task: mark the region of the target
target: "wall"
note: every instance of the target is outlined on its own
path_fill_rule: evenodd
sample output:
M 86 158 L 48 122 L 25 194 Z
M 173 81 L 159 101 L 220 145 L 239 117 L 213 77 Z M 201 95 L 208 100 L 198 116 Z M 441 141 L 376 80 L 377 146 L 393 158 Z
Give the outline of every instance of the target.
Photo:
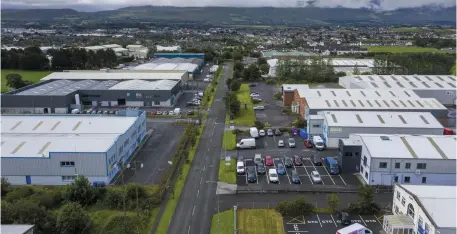
M 342 141 L 340 140 L 339 139 L 338 156 L 338 163 L 342 174 L 343 173 L 355 173 L 360 171 L 361 152 L 362 148 L 361 146 L 355 145 L 344 145 Z
M 31 184 L 38 185 L 66 185 L 72 183 L 69 181 L 62 181 L 62 176 L 58 175 L 59 176 L 54 176 L 50 175 L 52 176 L 31 176 Z M 6 176 L 2 175 L 2 177 L 7 178 L 10 183 L 14 185 L 25 185 L 26 183 L 26 176 Z M 108 177 L 104 176 L 99 177 L 89 176 L 88 179 L 91 184 L 94 182 L 105 181 L 103 182 L 107 183 L 107 178 Z
M 400 173 L 378 172 L 371 172 L 370 185 L 393 185 L 394 181 L 394 176 L 398 176 L 398 184 L 415 184 L 419 185 L 423 184 L 438 185 L 445 185 L 456 186 L 456 173 L 449 174 L 437 173 L 421 173 L 418 175 L 414 173 Z M 405 183 L 404 180 L 405 177 L 410 177 L 410 183 Z M 424 176 L 426 179 L 426 183 L 422 183 L 422 179 Z
M 415 89 L 417 90 L 413 90 L 417 95 L 423 98 L 436 98 L 441 104 L 446 105 L 455 105 L 456 95 L 456 89 L 448 89 L 450 90 L 442 89 L 435 90 L 431 89 L 421 89 L 423 90 Z
M 288 106 L 292 105 L 292 103 L 294 100 L 294 92 L 283 92 L 282 101 L 284 106 Z

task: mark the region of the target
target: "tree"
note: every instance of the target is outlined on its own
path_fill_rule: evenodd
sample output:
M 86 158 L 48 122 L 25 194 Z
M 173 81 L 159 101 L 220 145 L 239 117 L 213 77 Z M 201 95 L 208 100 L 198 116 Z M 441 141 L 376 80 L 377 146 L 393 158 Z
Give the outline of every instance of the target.
M 238 61 L 236 63 L 235 61 L 234 69 L 235 67 L 235 71 L 242 71 L 244 68 L 244 64 Z
M 242 60 L 243 56 L 241 53 L 242 52 L 236 51 L 232 52 L 232 55 L 231 55 L 234 60 L 237 61 Z
M 266 59 L 264 58 L 258 58 L 257 63 L 259 66 L 263 64 L 267 64 L 268 66 L 268 63 Z
M 86 205 L 91 204 L 97 201 L 97 199 L 101 196 L 100 192 L 101 188 L 97 188 L 90 185 L 88 178 L 84 176 L 78 176 L 74 182 L 66 186 L 65 190 L 64 191 L 64 198 L 69 201 L 74 202 L 76 202 L 82 205 Z
M 456 75 L 456 65 L 454 62 L 453 68 L 452 66 L 451 73 L 452 75 Z
M 356 63 L 353 69 L 353 75 L 360 75 L 360 70 L 357 66 L 357 63 Z
M 333 193 L 333 194 L 328 195 L 327 200 L 329 206 L 332 212 L 332 213 L 336 211 L 338 207 L 340 200 L 338 196 L 339 195 L 337 195 Z
M 2 224 L 12 224 L 16 223 L 23 224 L 35 224 L 35 233 L 55 233 L 55 218 L 51 212 L 47 212 L 44 208 L 40 207 L 39 205 L 27 200 L 21 200 L 13 203 L 9 203 L 5 201 L 2 201 L 1 213 L 2 217 Z
M 1 180 L 1 197 L 4 197 L 8 192 L 10 188 L 10 184 L 8 180 L 7 179 L 7 178 L 2 177 Z
M 83 233 L 89 233 L 92 226 L 91 220 L 87 213 L 80 204 L 74 202 L 70 202 L 60 208 L 57 217 L 56 226 L 59 231 L 59 233 L 64 234 Z
M 234 79 L 232 78 L 228 78 L 230 79 L 226 79 L 226 84 L 229 88 Z
M 230 86 L 231 91 L 235 91 L 234 92 L 239 90 L 241 85 L 241 83 L 236 80 L 232 81 L 232 82 Z
M 235 78 L 239 78 L 243 77 L 243 73 L 237 70 L 234 72 L 233 78 L 234 77 Z
M 336 76 L 339 77 L 343 77 L 347 75 L 346 72 L 340 71 L 336 73 Z
M 12 87 L 10 88 L 18 89 L 26 86 L 31 84 L 31 82 L 22 79 L 21 75 L 20 75 L 16 73 L 11 73 L 6 76 L 6 82 L 7 86 Z
M 270 66 L 267 64 L 261 64 L 259 67 L 260 70 L 262 74 L 268 74 L 269 72 Z
M 373 203 L 374 199 L 373 195 L 374 193 L 373 188 L 370 186 L 366 185 L 359 187 L 358 195 L 360 199 L 361 204 L 369 205 L 369 204 Z
M 225 97 L 224 98 L 225 104 L 227 109 L 229 109 L 229 111 L 231 119 L 232 119 L 236 116 L 237 116 L 240 110 L 240 102 L 238 99 L 238 98 L 234 92 L 227 92 Z

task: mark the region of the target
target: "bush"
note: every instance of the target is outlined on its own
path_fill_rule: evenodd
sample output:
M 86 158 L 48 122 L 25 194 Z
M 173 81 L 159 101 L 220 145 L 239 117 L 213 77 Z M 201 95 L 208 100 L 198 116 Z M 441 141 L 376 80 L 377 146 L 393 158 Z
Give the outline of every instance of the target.
M 281 92 L 275 92 L 273 95 L 273 99 L 278 100 L 282 100 L 282 96 Z
M 291 115 L 292 113 L 292 111 L 290 107 L 285 107 L 282 112 L 287 115 Z
M 276 84 L 276 81 L 273 79 L 266 79 L 265 83 L 268 84 Z
M 62 194 L 60 191 L 48 190 L 44 190 L 46 191 L 41 191 L 36 193 L 32 196 L 31 196 L 29 200 L 47 209 L 51 209 L 55 208 L 59 206 L 63 200 Z
M 56 226 L 59 231 L 59 233 L 64 234 L 83 233 L 90 233 L 91 228 L 92 226 L 92 222 L 90 218 L 87 213 L 79 203 L 74 202 L 70 202 L 65 205 L 59 209 L 58 215 L 57 217 Z
M 10 203 L 2 201 L 1 213 L 2 219 L 2 224 L 35 224 L 35 231 L 38 233 L 58 233 L 55 229 L 55 218 L 51 212 L 47 212 L 45 209 L 34 203 L 30 201 L 22 200 L 14 203 Z
M 105 197 L 105 202 L 110 208 L 115 209 L 122 208 L 123 206 L 124 198 L 124 194 L 123 190 L 117 189 L 108 189 L 108 190 Z
M 64 198 L 69 201 L 81 203 L 79 204 L 84 205 L 89 205 L 94 203 L 100 198 L 101 198 L 106 191 L 106 188 L 98 188 L 91 186 L 87 178 L 83 176 L 78 176 L 74 182 L 66 186 L 64 193 Z
M 239 81 L 235 80 L 231 82 L 230 89 L 232 91 L 238 91 L 240 89 L 241 85 L 241 83 Z
M 132 200 L 137 198 L 137 194 L 136 193 L 138 189 L 138 198 L 145 198 L 147 197 L 147 193 L 145 189 L 140 185 L 135 183 L 131 183 L 127 185 L 127 197 Z
M 254 124 L 257 129 L 262 129 L 266 126 L 265 125 L 263 122 L 259 121 L 255 120 L 257 121 L 254 121 Z
M 305 202 L 304 198 L 300 198 L 293 201 L 285 201 L 278 203 L 275 209 L 280 213 L 283 217 L 288 216 L 294 217 L 304 215 L 302 216 L 307 216 L 312 213 L 313 207 L 313 205 Z
M 251 103 L 256 104 L 261 103 L 261 101 L 255 99 L 251 101 L 253 102 Z
M 233 132 L 232 133 L 236 135 L 244 133 L 245 132 L 239 129 L 235 129 L 231 131 Z
M 113 217 L 112 217 L 106 225 L 104 231 L 103 229 L 103 233 L 108 234 L 116 234 L 120 233 L 127 234 L 137 234 L 141 224 L 136 216 L 129 216 L 117 215 Z
M 27 186 L 18 186 L 20 187 L 15 187 L 6 195 L 5 200 L 9 202 L 15 202 L 21 199 L 27 198 L 33 194 L 34 194 L 34 191 L 31 187 Z
M 305 128 L 306 126 L 306 121 L 302 120 L 298 118 L 292 122 L 291 125 L 292 126 L 294 126 L 298 128 Z
M 1 197 L 3 197 L 7 194 L 10 189 L 10 184 L 6 178 L 2 177 L 1 180 Z

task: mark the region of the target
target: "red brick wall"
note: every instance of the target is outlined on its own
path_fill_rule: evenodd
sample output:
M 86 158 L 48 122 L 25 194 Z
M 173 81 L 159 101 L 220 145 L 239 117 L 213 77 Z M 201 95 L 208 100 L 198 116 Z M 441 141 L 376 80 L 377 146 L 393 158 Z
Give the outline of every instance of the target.
M 291 105 L 293 100 L 294 100 L 294 92 L 283 92 L 283 105 L 285 106 L 289 106 Z
M 304 119 L 305 115 L 305 109 L 306 101 L 305 99 L 300 97 L 298 92 L 296 89 L 294 92 L 294 103 L 299 103 L 299 114 L 301 119 Z

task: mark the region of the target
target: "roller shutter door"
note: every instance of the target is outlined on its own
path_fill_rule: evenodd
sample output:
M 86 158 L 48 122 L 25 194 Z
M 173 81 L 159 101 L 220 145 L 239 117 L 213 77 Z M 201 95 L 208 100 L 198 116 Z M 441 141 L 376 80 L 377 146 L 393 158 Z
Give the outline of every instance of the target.
M 144 106 L 144 101 L 126 101 L 126 106 L 132 106 L 137 107 Z

